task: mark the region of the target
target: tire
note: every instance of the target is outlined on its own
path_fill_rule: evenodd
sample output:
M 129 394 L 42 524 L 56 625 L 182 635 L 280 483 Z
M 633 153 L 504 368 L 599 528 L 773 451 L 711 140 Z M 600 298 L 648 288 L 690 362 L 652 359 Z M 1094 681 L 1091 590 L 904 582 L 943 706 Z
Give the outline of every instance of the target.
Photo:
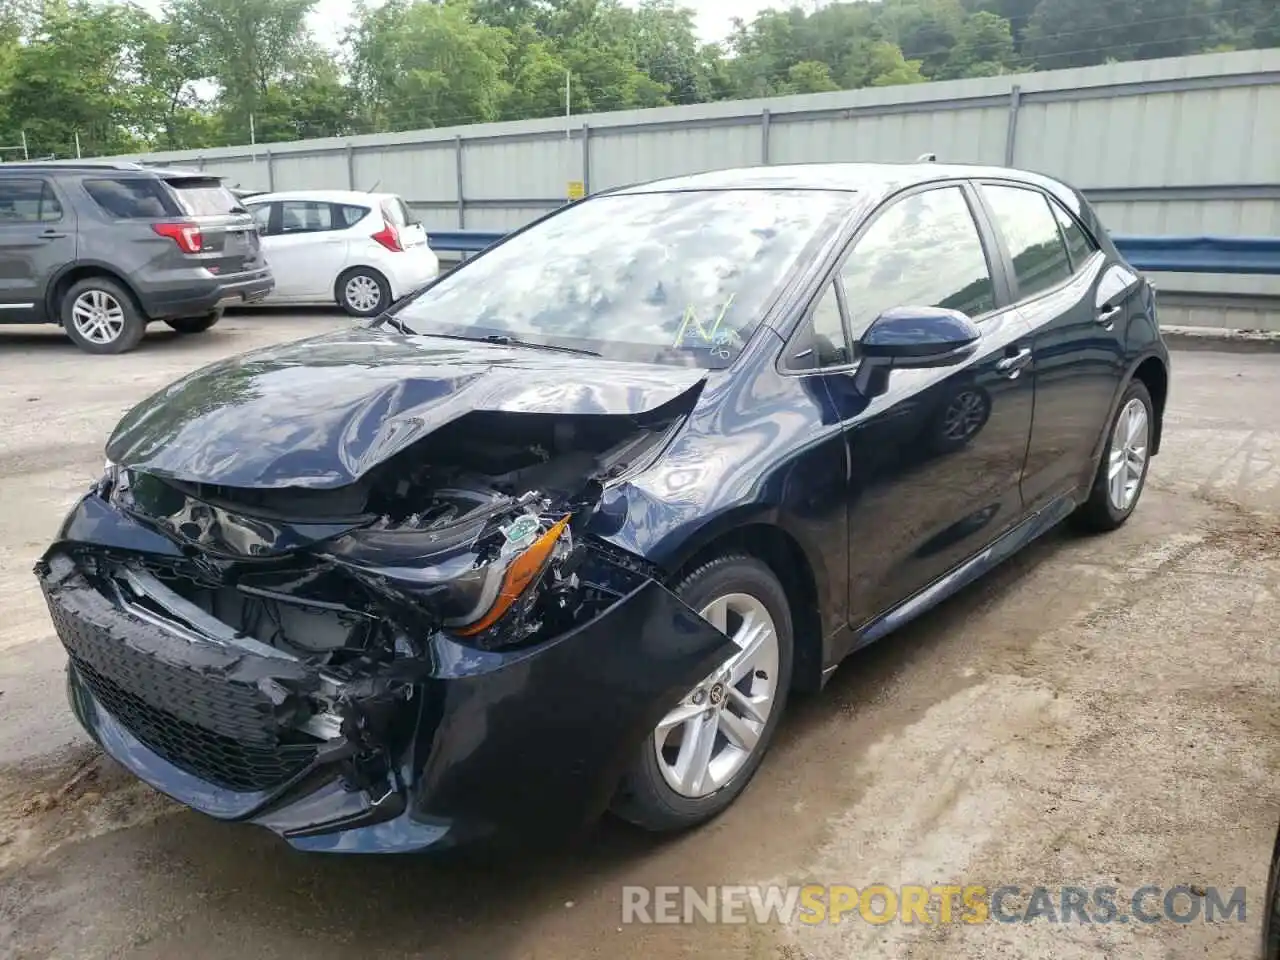
M 114 280 L 101 276 L 95 276 L 78 281 L 65 293 L 59 306 L 59 316 L 65 332 L 80 349 L 93 354 L 117 354 L 129 351 L 136 347 L 145 333 L 146 321 L 130 293 Z
M 1129 519 L 1141 498 L 1150 464 L 1150 447 L 1155 424 L 1153 404 L 1147 389 L 1141 381 L 1134 380 L 1126 388 L 1110 425 L 1096 476 L 1087 499 L 1072 515 L 1072 522 L 1077 528 L 1087 532 L 1107 532 L 1117 529 Z M 1140 406 L 1145 433 L 1137 442 L 1127 442 L 1124 437 L 1117 438 L 1122 430 L 1128 431 L 1133 414 Z M 1117 457 L 1120 462 L 1129 464 L 1124 494 L 1116 500 L 1121 486 L 1112 483 L 1111 470 Z M 1132 468 L 1137 466 L 1129 452 L 1140 449 L 1142 458 L 1140 468 L 1135 476 Z M 1117 442 L 1124 445 L 1115 450 Z
M 197 334 L 207 331 L 219 322 L 223 314 L 222 310 L 215 310 L 205 315 L 196 317 L 168 319 L 163 322 L 180 334 Z
M 1264 960 L 1280 960 L 1280 834 L 1273 848 L 1265 900 L 1263 906 L 1263 929 L 1262 933 L 1263 949 L 1262 956 Z
M 768 567 L 754 558 L 737 554 L 724 556 L 698 567 L 674 588 L 674 592 L 695 610 L 705 613 L 718 602 L 750 608 L 766 613 L 773 625 L 776 647 L 771 651 L 766 644 L 737 685 L 725 684 L 718 671 L 729 668 L 733 657 L 681 700 L 640 745 L 613 801 L 615 815 L 653 833 L 685 830 L 707 822 L 728 808 L 749 784 L 768 749 L 787 701 L 793 662 L 792 622 L 785 591 Z M 713 740 L 706 776 L 677 791 L 669 777 L 679 779 L 682 740 L 687 733 L 698 730 L 711 733 Z M 744 720 L 740 708 L 743 693 L 750 691 L 753 698 L 771 687 L 772 698 L 763 726 Z M 723 732 L 730 721 L 740 737 L 744 727 L 757 735 L 752 749 L 745 750 L 729 741 Z M 683 710 L 692 717 L 679 724 L 667 724 L 676 710 Z M 741 619 L 738 613 L 729 613 L 727 626 L 731 635 Z M 692 750 L 700 740 L 689 740 Z
M 351 316 L 363 318 L 372 317 L 386 310 L 391 304 L 391 292 L 388 282 L 382 274 L 372 268 L 358 267 L 345 271 L 339 278 L 335 286 L 335 298 L 340 306 Z

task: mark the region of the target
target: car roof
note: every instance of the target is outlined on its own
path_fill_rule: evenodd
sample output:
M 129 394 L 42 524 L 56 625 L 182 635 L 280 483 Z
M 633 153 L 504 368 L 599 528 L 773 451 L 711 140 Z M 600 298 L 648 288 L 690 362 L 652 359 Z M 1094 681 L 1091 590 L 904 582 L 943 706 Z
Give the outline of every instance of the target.
M 196 177 L 217 180 L 224 179 L 221 175 L 196 169 L 140 163 L 129 161 L 97 161 L 71 160 L 16 161 L 0 164 L 0 173 L 65 173 L 70 174 L 111 172 L 129 174 L 149 174 L 161 177 Z
M 366 205 L 383 200 L 396 198 L 397 194 L 367 192 L 347 190 L 294 190 L 276 192 L 258 193 L 249 198 L 256 203 L 267 201 L 290 200 L 306 200 L 331 203 L 342 203 Z
M 861 193 L 877 197 L 916 185 L 941 180 L 984 178 L 1012 180 L 1038 186 L 1056 193 L 1071 192 L 1064 184 L 1042 175 L 1012 168 L 927 162 L 903 163 L 848 163 L 832 162 L 734 168 L 712 171 L 653 181 L 622 188 L 614 193 L 640 193 L 706 190 L 819 190 Z

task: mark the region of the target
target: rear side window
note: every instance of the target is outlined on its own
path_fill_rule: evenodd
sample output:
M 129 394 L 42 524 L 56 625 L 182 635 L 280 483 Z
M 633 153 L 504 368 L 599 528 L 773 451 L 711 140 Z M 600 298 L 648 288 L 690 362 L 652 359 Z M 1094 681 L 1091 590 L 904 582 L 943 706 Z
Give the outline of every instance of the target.
M 286 234 L 328 231 L 334 229 L 332 204 L 310 201 L 286 200 L 281 202 L 281 233 Z
M 240 212 L 244 210 L 239 200 L 218 180 L 213 178 L 167 178 L 165 182 L 173 191 L 184 212 L 191 216 L 217 216 Z
M 998 229 L 1003 233 L 1013 261 L 1020 299 L 1031 297 L 1068 279 L 1072 273 L 1067 251 L 1047 197 L 1039 191 L 1014 187 L 984 185 L 982 189 Z
M 365 217 L 370 212 L 369 208 L 351 205 L 334 205 L 337 212 L 338 228 L 344 228 L 353 226 Z
M 1072 267 L 1077 270 L 1099 247 L 1072 216 L 1057 203 L 1051 200 L 1050 205 L 1062 231 L 1068 250 Z
M 930 306 L 954 309 L 976 317 L 995 308 L 994 284 L 976 223 L 961 187 L 947 187 L 916 193 L 894 203 L 871 226 L 858 241 L 841 271 L 852 336 L 856 341 L 882 312 L 893 308 Z
M 127 178 L 105 178 L 83 180 L 85 190 L 98 206 L 111 217 L 118 219 L 157 219 L 176 215 L 178 210 L 159 182 L 153 179 Z
M 62 216 L 62 207 L 47 182 L 37 179 L 5 179 L 0 179 L 0 223 L 47 222 L 60 220 Z

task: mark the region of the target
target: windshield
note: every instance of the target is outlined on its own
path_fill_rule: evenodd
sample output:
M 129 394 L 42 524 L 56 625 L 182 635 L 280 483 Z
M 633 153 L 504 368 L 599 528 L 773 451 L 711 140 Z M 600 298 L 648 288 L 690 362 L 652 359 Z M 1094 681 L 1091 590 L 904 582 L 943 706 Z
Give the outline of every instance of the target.
M 741 190 L 601 196 L 566 209 L 465 264 L 392 311 L 399 326 L 414 334 L 493 337 L 588 350 L 610 358 L 720 368 L 730 364 L 762 319 L 777 290 L 811 245 L 825 237 L 853 206 L 852 194 L 818 191 L 755 191 Z

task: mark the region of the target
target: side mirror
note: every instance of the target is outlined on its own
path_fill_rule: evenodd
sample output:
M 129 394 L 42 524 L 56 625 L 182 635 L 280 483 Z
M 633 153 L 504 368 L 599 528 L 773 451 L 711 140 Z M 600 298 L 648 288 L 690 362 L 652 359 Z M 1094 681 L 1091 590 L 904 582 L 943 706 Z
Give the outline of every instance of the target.
M 865 332 L 858 344 L 858 354 L 861 361 L 857 376 L 858 390 L 868 396 L 878 396 L 886 391 L 889 372 L 894 369 L 923 369 L 953 366 L 962 363 L 975 353 L 981 333 L 971 318 L 959 311 L 934 307 L 903 307 L 889 310 L 881 314 Z

